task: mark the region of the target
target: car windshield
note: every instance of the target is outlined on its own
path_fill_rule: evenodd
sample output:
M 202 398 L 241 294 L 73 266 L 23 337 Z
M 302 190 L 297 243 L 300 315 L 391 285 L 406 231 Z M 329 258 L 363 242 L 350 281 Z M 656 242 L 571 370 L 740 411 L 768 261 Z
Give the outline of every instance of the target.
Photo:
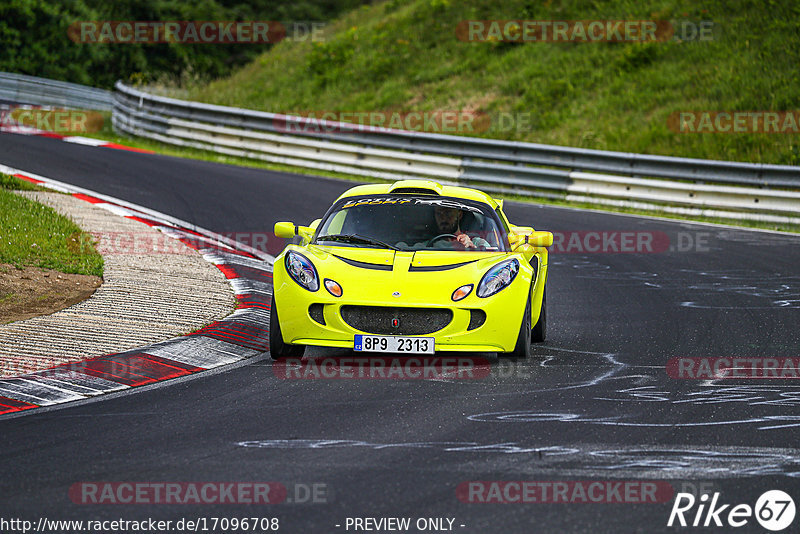
M 380 195 L 345 199 L 337 203 L 328 213 L 318 228 L 315 240 L 317 244 L 404 250 L 507 251 L 506 233 L 496 213 L 486 204 L 448 197 Z

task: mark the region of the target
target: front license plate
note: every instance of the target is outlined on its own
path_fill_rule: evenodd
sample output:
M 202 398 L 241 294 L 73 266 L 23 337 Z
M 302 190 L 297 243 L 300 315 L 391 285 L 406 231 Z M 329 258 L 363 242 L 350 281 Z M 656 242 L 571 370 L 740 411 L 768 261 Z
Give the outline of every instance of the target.
M 434 341 L 433 337 L 382 336 L 367 335 L 354 335 L 354 351 L 389 353 L 430 354 L 435 352 Z

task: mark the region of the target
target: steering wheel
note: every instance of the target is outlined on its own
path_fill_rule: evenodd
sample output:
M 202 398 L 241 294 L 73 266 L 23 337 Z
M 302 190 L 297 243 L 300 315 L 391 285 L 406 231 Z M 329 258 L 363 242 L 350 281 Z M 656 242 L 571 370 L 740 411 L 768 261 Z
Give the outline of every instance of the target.
M 453 234 L 449 233 L 444 233 L 446 234 L 441 234 L 435 237 L 434 237 L 426 242 L 426 246 L 430 246 L 437 241 L 446 238 L 452 238 L 457 240 L 457 236 Z

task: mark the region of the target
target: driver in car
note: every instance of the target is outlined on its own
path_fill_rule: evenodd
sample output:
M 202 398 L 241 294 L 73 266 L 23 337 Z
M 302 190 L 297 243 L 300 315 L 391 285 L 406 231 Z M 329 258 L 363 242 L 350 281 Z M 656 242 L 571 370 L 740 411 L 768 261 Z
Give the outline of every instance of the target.
M 437 229 L 439 234 L 431 239 L 414 245 L 414 249 L 431 247 L 438 248 L 452 248 L 457 242 L 467 250 L 480 250 L 490 246 L 489 242 L 477 236 L 471 237 L 460 230 L 460 223 L 463 216 L 464 212 L 458 208 L 442 206 L 437 206 L 434 210 L 434 215 Z

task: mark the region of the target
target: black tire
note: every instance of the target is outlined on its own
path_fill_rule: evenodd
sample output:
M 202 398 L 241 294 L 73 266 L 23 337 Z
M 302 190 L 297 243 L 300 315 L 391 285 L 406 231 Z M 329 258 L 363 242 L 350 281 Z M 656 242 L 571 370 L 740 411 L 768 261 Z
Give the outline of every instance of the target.
M 532 342 L 537 343 L 544 342 L 546 339 L 546 286 L 544 291 L 539 319 L 532 329 L 531 338 Z
M 517 341 L 511 356 L 518 358 L 525 358 L 530 357 L 531 353 L 531 297 L 529 295 L 525 311 L 523 316 Z
M 270 355 L 273 360 L 283 359 L 291 357 L 298 358 L 302 357 L 305 350 L 305 345 L 293 345 L 285 343 L 282 336 L 274 295 L 271 300 L 270 311 L 270 330 L 269 334 L 270 346 Z

